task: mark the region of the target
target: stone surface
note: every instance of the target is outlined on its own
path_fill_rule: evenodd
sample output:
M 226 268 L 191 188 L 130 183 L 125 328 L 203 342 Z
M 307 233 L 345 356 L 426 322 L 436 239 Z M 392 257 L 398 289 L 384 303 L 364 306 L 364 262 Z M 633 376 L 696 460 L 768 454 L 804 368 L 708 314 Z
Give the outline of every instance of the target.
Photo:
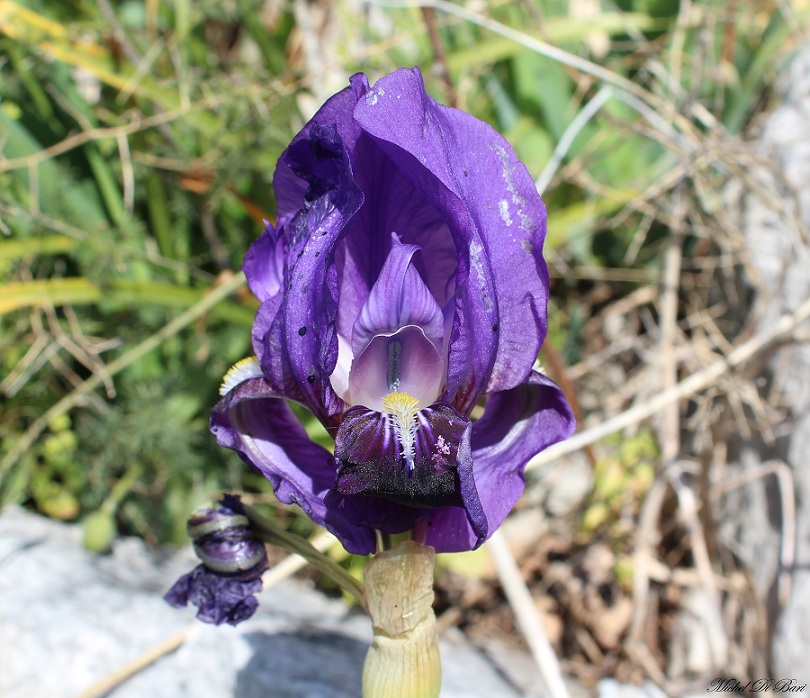
M 174 611 L 160 597 L 176 578 L 197 563 L 188 551 L 158 558 L 138 540 L 118 540 L 111 556 L 95 556 L 80 548 L 80 530 L 10 508 L 0 514 L 0 694 L 5 698 L 72 698 L 149 648 L 190 626 L 190 631 L 184 643 L 107 694 L 112 698 L 203 696 L 207 698 L 357 698 L 362 665 L 371 634 L 368 618 L 296 581 L 288 581 L 262 593 L 259 613 L 236 628 L 208 626 L 193 620 L 193 609 Z M 520 681 L 534 684 L 526 694 L 483 654 L 465 642 L 460 633 L 450 634 L 442 645 L 444 675 L 443 698 L 516 698 L 522 695 L 543 698 L 542 684 L 537 673 Z
M 779 458 L 790 466 L 796 491 L 796 557 L 792 572 L 792 592 L 781 613 L 776 600 L 776 579 L 780 567 L 779 548 L 783 521 L 776 480 L 771 476 L 760 478 L 727 496 L 725 522 L 720 532 L 725 542 L 746 562 L 772 616 L 777 616 L 772 653 L 774 674 L 778 677 L 792 677 L 802 682 L 810 682 L 810 554 L 810 369 L 810 346 L 806 343 L 784 347 L 774 353 L 767 366 L 771 383 L 770 392 L 788 412 L 773 445 L 750 441 L 731 446 L 738 472 L 750 471 L 772 458 Z M 771 327 L 778 316 L 794 311 L 810 296 L 810 245 L 806 237 L 810 224 L 810 109 L 810 47 L 804 48 L 784 70 L 779 88 L 779 104 L 763 124 L 757 148 L 767 166 L 748 173 L 760 186 L 757 194 L 746 193 L 738 217 L 755 277 L 751 281 L 757 293 L 753 316 L 755 331 Z
M 194 609 L 172 610 L 161 597 L 176 578 L 198 563 L 189 550 L 157 555 L 138 539 L 118 539 L 111 555 L 97 556 L 82 549 L 80 528 L 51 521 L 11 506 L 0 514 L 0 695 L 4 698 L 76 698 L 113 672 L 179 633 L 187 633 L 177 650 L 164 655 L 103 695 L 107 698 L 269 698 L 358 698 L 363 660 L 372 635 L 368 619 L 340 601 L 329 599 L 297 580 L 289 580 L 263 592 L 257 615 L 237 627 L 204 625 L 194 619 Z M 442 636 L 443 684 L 441 698 L 549 698 L 532 658 L 491 639 L 483 650 L 473 647 L 458 630 L 451 629 Z M 593 691 L 565 677 L 571 698 L 660 698 L 651 685 L 635 687 L 604 679 Z

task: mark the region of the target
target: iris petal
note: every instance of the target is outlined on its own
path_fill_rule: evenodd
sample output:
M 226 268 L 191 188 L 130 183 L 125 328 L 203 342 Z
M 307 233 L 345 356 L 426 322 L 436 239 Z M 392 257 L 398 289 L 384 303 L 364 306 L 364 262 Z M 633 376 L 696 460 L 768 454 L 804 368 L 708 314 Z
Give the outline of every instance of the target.
M 448 405 L 436 403 L 426 409 L 402 415 L 383 413 L 359 407 L 352 408 L 346 415 L 337 434 L 335 453 L 339 466 L 335 489 L 342 494 L 381 497 L 416 507 L 463 506 L 458 468 L 459 458 L 465 455 L 464 441 L 469 445 L 470 423 Z
M 253 242 L 245 256 L 242 267 L 247 279 L 250 289 L 260 302 L 264 302 L 278 295 L 282 289 L 283 277 L 285 245 L 283 237 L 274 226 L 265 220 L 265 230 L 259 238 Z
M 445 379 L 446 363 L 437 349 L 427 338 L 421 328 L 414 326 L 407 326 L 392 335 L 377 335 L 353 363 L 349 378 L 349 401 L 354 405 L 362 405 L 373 410 L 382 411 L 384 396 L 393 391 L 402 391 L 417 398 L 421 406 L 427 406 L 436 400 L 441 392 Z
M 295 137 L 290 146 L 280 157 L 273 179 L 273 187 L 277 203 L 277 213 L 279 221 L 293 217 L 313 199 L 310 173 L 322 170 L 317 163 L 324 159 L 322 150 L 330 150 L 325 141 L 340 142 L 347 151 L 354 150 L 357 140 L 364 135 L 351 115 L 356 103 L 370 88 L 365 74 L 355 74 L 350 80 L 350 85 L 330 98 Z M 296 149 L 301 142 L 309 143 L 309 155 L 300 156 Z M 331 131 L 331 136 L 324 137 L 324 130 Z M 327 188 L 320 188 L 321 193 L 325 192 Z
M 391 233 L 395 231 L 404 243 L 419 246 L 422 251 L 412 262 L 441 309 L 452 303 L 456 288 L 456 272 L 458 264 L 456 244 L 445 219 L 423 192 L 414 187 L 373 139 L 364 133 L 353 149 L 353 174 L 365 197 L 364 204 L 347 225 L 343 242 L 337 249 L 336 257 L 341 293 L 338 317 L 338 331 L 350 337 L 352 328 L 391 250 Z
M 381 271 L 363 307 L 357 317 L 352 330 L 352 349 L 355 356 L 359 355 L 377 334 L 392 333 L 407 325 L 415 325 L 421 328 L 428 339 L 439 351 L 443 345 L 443 318 L 441 309 L 412 263 L 412 258 L 419 248 L 414 245 L 402 244 L 396 234 L 392 234 L 392 246 Z
M 511 389 L 525 380 L 546 333 L 547 271 L 541 254 L 546 228 L 546 210 L 525 167 L 517 159 L 509 144 L 488 125 L 465 113 L 439 105 L 427 96 L 420 72 L 416 69 L 397 71 L 381 79 L 353 110 L 356 121 L 377 143 L 404 178 L 424 196 L 450 226 L 457 248 L 466 252 L 459 260 L 456 297 L 456 316 L 450 348 L 447 398 L 463 413 L 468 413 L 482 393 Z
M 284 285 L 280 294 L 267 300 L 260 308 L 253 331 L 253 344 L 268 383 L 279 394 L 306 405 L 326 426 L 333 426 L 345 405 L 333 389 L 330 379 L 338 360 L 338 339 L 335 331 L 338 291 L 336 270 L 333 262 L 335 246 L 340 239 L 345 225 L 362 203 L 363 195 L 352 179 L 349 157 L 334 125 L 315 125 L 308 128 L 306 138 L 297 138 L 282 156 L 278 169 L 297 174 L 307 185 L 301 208 L 295 214 L 279 217 L 278 229 L 284 237 L 285 251 Z M 284 195 L 292 196 L 289 182 Z
M 535 455 L 551 445 L 569 437 L 575 429 L 575 421 L 570 408 L 561 390 L 550 379 L 536 372 L 532 372 L 526 382 L 515 388 L 490 395 L 482 418 L 473 424 L 471 441 L 474 466 L 473 476 L 482 508 L 486 515 L 489 535 L 499 527 L 524 490 L 525 484 L 523 473 L 526 463 Z M 428 529 L 427 543 L 435 547 L 437 551 L 450 552 L 469 550 L 483 542 L 479 532 L 470 525 L 469 518 L 461 517 L 451 509 L 438 511 L 434 519 L 434 525 Z
M 373 531 L 359 527 L 345 518 L 339 510 L 327 509 L 323 499 L 334 483 L 336 466 L 333 455 L 312 441 L 286 404 L 261 378 L 254 378 L 240 384 L 216 404 L 211 415 L 211 430 L 220 445 L 237 451 L 242 458 L 265 476 L 271 483 L 279 501 L 289 504 L 297 503 L 311 519 L 334 533 L 348 549 L 370 551 L 374 544 Z

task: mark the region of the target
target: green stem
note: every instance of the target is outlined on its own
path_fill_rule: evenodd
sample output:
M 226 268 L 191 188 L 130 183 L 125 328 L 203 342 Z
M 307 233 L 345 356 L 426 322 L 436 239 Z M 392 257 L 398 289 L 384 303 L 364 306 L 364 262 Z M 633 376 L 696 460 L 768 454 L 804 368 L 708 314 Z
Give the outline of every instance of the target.
M 248 506 L 244 506 L 245 513 L 258 537 L 264 541 L 300 556 L 334 581 L 346 592 L 353 596 L 365 610 L 366 604 L 363 586 L 343 568 L 330 558 L 319 551 L 303 538 L 287 532 L 273 522 L 263 517 L 255 510 Z

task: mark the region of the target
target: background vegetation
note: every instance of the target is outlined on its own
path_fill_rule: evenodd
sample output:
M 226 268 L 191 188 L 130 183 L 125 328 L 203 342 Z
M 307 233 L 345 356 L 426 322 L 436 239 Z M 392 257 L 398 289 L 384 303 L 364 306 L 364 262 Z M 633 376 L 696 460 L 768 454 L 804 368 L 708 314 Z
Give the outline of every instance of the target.
M 547 252 L 553 277 L 552 330 L 542 361 L 571 394 L 586 426 L 620 413 L 649 393 L 648 378 L 659 370 L 648 352 L 668 350 L 677 339 L 698 342 L 705 356 L 729 347 L 743 329 L 747 304 L 737 294 L 743 266 L 737 234 L 725 215 L 720 194 L 731 177 L 745 183 L 746 139 L 769 104 L 776 75 L 806 34 L 807 0 L 571 0 L 381 2 L 306 0 L 0 0 L 0 499 L 0 505 L 19 503 L 57 519 L 85 522 L 88 546 L 104 551 L 117 533 L 139 535 L 151 542 L 184 543 L 187 513 L 223 489 L 248 491 L 269 499 L 267 483 L 213 443 L 206 424 L 222 376 L 231 364 L 250 353 L 249 330 L 256 304 L 236 273 L 247 247 L 275 211 L 271 182 L 277 156 L 316 107 L 360 70 L 373 80 L 398 67 L 420 65 L 434 98 L 472 112 L 505 134 L 537 180 L 550 212 Z M 630 577 L 626 539 L 662 457 L 672 450 L 672 434 L 644 429 L 585 452 L 597 475 L 565 551 L 598 538 L 612 553 L 610 588 L 627 597 Z M 561 653 L 604 674 L 616 671 L 623 629 L 614 640 L 557 639 Z M 305 533 L 308 525 L 286 510 L 277 514 Z M 668 269 L 677 282 L 673 296 L 661 292 Z M 446 604 L 462 604 L 449 585 Z

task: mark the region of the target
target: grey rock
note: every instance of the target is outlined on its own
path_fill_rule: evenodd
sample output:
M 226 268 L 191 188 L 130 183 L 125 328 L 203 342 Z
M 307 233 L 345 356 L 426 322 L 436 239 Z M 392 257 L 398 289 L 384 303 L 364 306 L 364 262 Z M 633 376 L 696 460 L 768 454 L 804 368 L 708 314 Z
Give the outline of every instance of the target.
M 778 554 L 782 524 L 778 493 L 772 477 L 761 478 L 727 496 L 721 537 L 747 564 L 772 616 L 779 614 L 773 641 L 773 666 L 776 677 L 791 677 L 810 682 L 810 567 L 810 378 L 810 346 L 798 344 L 779 349 L 768 362 L 772 393 L 789 411 L 775 445 L 750 441 L 737 444 L 739 453 L 732 468 L 739 472 L 750 471 L 771 458 L 783 459 L 792 469 L 798 505 L 796 561 L 792 573 L 792 592 L 781 614 L 776 601 L 776 581 L 780 566 Z M 810 229 L 810 132 L 810 46 L 799 52 L 782 76 L 779 92 L 779 105 L 766 120 L 758 139 L 758 149 L 768 166 L 749 173 L 760 184 L 759 195 L 749 193 L 743 198 L 739 218 L 754 277 L 751 282 L 757 293 L 754 315 L 756 329 L 769 328 L 780 315 L 793 311 L 810 296 L 810 248 L 795 220 L 800 219 L 805 230 Z M 781 202 L 778 210 L 769 201 Z
M 189 550 L 162 556 L 150 552 L 140 540 L 119 540 L 109 556 L 98 557 L 82 549 L 80 528 L 47 520 L 12 507 L 0 514 L 0 694 L 5 698 L 73 698 L 146 650 L 187 629 L 185 642 L 106 694 L 111 698 L 172 698 L 186 696 L 213 698 L 355 698 L 359 696 L 362 665 L 372 632 L 367 617 L 293 579 L 262 593 L 258 614 L 236 628 L 207 626 L 193 619 L 194 609 L 172 610 L 161 597 L 177 577 L 197 564 Z M 527 694 L 480 651 L 470 645 L 459 633 L 449 633 L 442 643 L 444 698 L 517 698 L 522 695 L 544 698 L 545 692 L 538 673 L 526 675 L 526 658 L 522 659 L 521 685 L 532 685 Z

